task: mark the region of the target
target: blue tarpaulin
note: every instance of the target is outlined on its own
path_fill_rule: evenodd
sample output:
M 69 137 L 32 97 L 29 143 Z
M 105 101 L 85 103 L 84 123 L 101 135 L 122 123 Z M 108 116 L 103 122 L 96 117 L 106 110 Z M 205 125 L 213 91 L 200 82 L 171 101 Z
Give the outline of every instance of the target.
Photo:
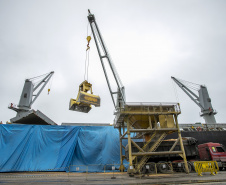
M 120 164 L 119 135 L 118 130 L 108 126 L 60 126 L 38 125 L 20 125 L 16 124 L 6 125 L 2 124 L 0 127 L 0 172 L 25 171 L 68 171 L 70 165 L 72 167 L 77 165 L 84 166 L 88 166 L 93 171 L 103 171 L 103 166 L 107 164 Z

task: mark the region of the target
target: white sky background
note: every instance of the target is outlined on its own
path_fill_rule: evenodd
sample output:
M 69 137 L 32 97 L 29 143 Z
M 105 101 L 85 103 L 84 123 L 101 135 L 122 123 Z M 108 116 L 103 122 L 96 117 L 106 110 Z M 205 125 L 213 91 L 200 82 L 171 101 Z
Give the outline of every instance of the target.
M 93 38 L 91 42 L 89 76 L 89 80 L 93 85 L 93 92 L 101 97 L 101 107 L 93 109 L 87 114 L 69 110 L 69 99 L 77 97 L 79 84 L 84 80 L 85 56 L 88 19 L 87 21 L 88 9 L 95 15 L 97 23 L 122 81 L 125 87 L 127 102 L 180 102 L 182 113 L 179 117 L 179 123 L 186 123 L 205 122 L 199 115 L 200 109 L 183 91 L 172 82 L 171 76 L 196 83 L 206 85 L 214 107 L 218 112 L 216 119 L 218 123 L 225 123 L 226 103 L 225 95 L 226 67 L 225 55 L 226 41 L 226 1 L 222 0 L 138 0 L 116 0 L 112 1 L 104 0 L 85 0 L 81 1 L 71 0 L 0 0 L 0 84 L 1 90 L 0 95 L 0 121 L 5 122 L 16 116 L 16 112 L 8 109 L 8 104 L 12 102 L 18 104 L 25 79 L 37 76 L 55 70 L 50 95 L 47 95 L 48 85 L 33 105 L 33 109 L 41 111 L 58 124 L 64 122 L 87 123 L 112 123 L 114 118 L 113 112 L 114 108 Z M 175 94 L 174 87 L 177 89 L 178 99 Z

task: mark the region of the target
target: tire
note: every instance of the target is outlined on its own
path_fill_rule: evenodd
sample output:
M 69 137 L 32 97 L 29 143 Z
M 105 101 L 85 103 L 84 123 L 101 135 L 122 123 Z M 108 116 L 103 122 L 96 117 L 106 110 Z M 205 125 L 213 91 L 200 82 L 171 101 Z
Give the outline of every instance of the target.
M 156 173 L 156 165 L 153 161 L 153 163 L 149 163 L 149 166 L 148 173 Z
M 195 171 L 194 161 L 190 161 L 189 163 L 190 163 L 192 168 L 191 171 Z
M 187 162 L 188 168 L 188 172 L 189 174 L 192 170 L 192 166 L 190 162 Z M 182 167 L 184 172 L 186 172 L 185 165 L 183 162 Z
M 177 163 L 172 163 L 173 171 L 178 172 L 180 171 L 177 165 Z
M 147 172 L 146 165 L 144 165 L 141 170 L 141 172 L 140 170 L 141 174 L 146 174 Z
M 158 171 L 161 173 L 166 173 L 169 169 L 169 167 L 167 163 L 165 162 L 158 162 L 157 167 Z

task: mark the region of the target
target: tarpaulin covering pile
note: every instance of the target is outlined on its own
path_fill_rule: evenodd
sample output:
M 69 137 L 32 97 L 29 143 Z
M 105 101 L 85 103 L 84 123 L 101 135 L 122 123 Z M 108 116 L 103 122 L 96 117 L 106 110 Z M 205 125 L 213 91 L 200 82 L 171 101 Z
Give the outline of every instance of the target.
M 119 139 L 119 135 L 118 130 L 108 126 L 60 126 L 38 125 L 18 125 L 14 124 L 10 125 L 1 124 L 0 127 L 0 172 L 25 171 L 68 171 L 70 166 L 72 167 L 78 165 L 85 166 L 89 166 L 89 170 L 99 172 L 103 171 L 103 166 L 107 164 L 120 164 Z M 73 168 L 71 168 L 72 172 Z

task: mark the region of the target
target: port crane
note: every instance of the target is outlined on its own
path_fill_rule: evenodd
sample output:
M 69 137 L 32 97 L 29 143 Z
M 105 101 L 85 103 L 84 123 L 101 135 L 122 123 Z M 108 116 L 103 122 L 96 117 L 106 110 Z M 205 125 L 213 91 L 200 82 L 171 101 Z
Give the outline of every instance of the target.
M 95 17 L 88 9 L 88 19 L 92 32 L 100 59 L 101 63 L 107 83 L 112 100 L 115 108 L 115 114 L 122 107 L 124 107 L 125 101 L 125 89 L 122 83 L 114 65 L 102 37 L 95 19 Z M 100 106 L 100 97 L 98 96 L 93 94 L 92 89 L 92 84 L 85 80 L 85 81 L 81 83 L 79 87 L 79 91 L 76 99 L 71 99 L 69 105 L 69 110 L 87 113 L 91 110 L 91 105 L 98 107 Z M 91 38 L 89 35 L 87 38 L 88 41 L 87 50 L 90 48 L 89 45 Z M 112 77 L 113 75 L 114 81 L 114 82 L 110 81 L 110 77 Z M 109 75 L 106 68 L 110 68 L 110 73 Z
M 56 125 L 56 123 L 54 122 L 46 116 L 40 111 L 39 110 L 35 111 L 31 108 L 32 105 L 37 99 L 51 78 L 54 73 L 54 71 L 50 71 L 52 72 L 46 74 L 28 79 L 26 79 L 24 85 L 20 99 L 18 106 L 12 103 L 9 104 L 8 108 L 13 110 L 17 112 L 17 116 L 9 120 L 13 123 L 32 124 L 45 124 Z M 34 82 L 35 80 L 39 80 L 38 81 L 35 85 Z M 50 90 L 51 89 L 48 89 L 48 94 Z
M 122 143 L 123 140 L 128 140 L 129 167 L 127 173 L 131 174 L 134 173 L 138 173 L 147 166 L 147 162 L 151 155 L 155 154 L 155 151 L 167 135 L 174 132 L 178 132 L 178 138 L 176 142 L 169 151 L 160 153 L 162 155 L 177 154 L 182 157 L 185 164 L 185 168 L 188 173 L 188 165 L 187 165 L 185 153 L 181 136 L 177 120 L 177 116 L 180 112 L 179 104 L 165 103 L 132 103 L 126 102 L 125 92 L 125 88 L 122 83 L 114 65 L 111 58 L 99 29 L 94 15 L 88 9 L 88 19 L 92 32 L 95 42 L 98 53 L 104 73 L 107 83 L 112 100 L 115 108 L 115 113 L 114 127 L 118 128 L 119 132 L 120 144 L 120 170 L 123 171 L 124 169 L 123 161 L 125 157 L 122 152 L 123 148 L 125 148 Z M 136 143 L 133 139 L 138 139 L 143 138 L 141 137 L 145 138 L 145 144 L 141 149 Z M 180 143 L 180 151 L 173 151 L 175 147 L 178 142 Z M 132 144 L 140 151 L 138 153 L 134 153 L 132 150 Z M 154 140 L 154 144 L 147 150 L 149 143 Z M 165 164 L 160 164 L 158 165 L 164 167 Z M 112 83 L 112 76 L 114 80 Z M 105 69 L 108 67 L 110 70 Z
M 207 89 L 207 87 L 203 85 L 200 85 L 189 82 L 182 80 L 180 80 L 174 77 L 171 77 L 174 82 L 189 96 L 194 103 L 200 107 L 201 111 L 201 112 L 200 116 L 204 118 L 206 124 L 215 124 L 216 122 L 215 116 L 213 115 L 217 114 L 216 110 L 214 110 L 211 103 L 211 99 L 209 96 Z M 191 90 L 191 89 L 196 90 L 198 91 L 198 95 Z
M 123 85 L 121 80 L 113 63 L 109 53 L 102 37 L 95 18 L 94 14 L 91 14 L 90 10 L 88 10 L 88 19 L 92 32 L 95 42 L 96 46 L 100 59 L 101 63 L 104 73 L 107 83 L 112 100 L 116 111 L 117 112 L 119 108 L 123 108 L 125 103 L 125 88 Z M 110 82 L 108 74 L 106 68 L 106 66 L 107 64 L 110 68 L 116 84 L 117 89 L 113 89 L 113 84 L 111 83 Z M 115 96 L 116 94 L 116 98 Z

